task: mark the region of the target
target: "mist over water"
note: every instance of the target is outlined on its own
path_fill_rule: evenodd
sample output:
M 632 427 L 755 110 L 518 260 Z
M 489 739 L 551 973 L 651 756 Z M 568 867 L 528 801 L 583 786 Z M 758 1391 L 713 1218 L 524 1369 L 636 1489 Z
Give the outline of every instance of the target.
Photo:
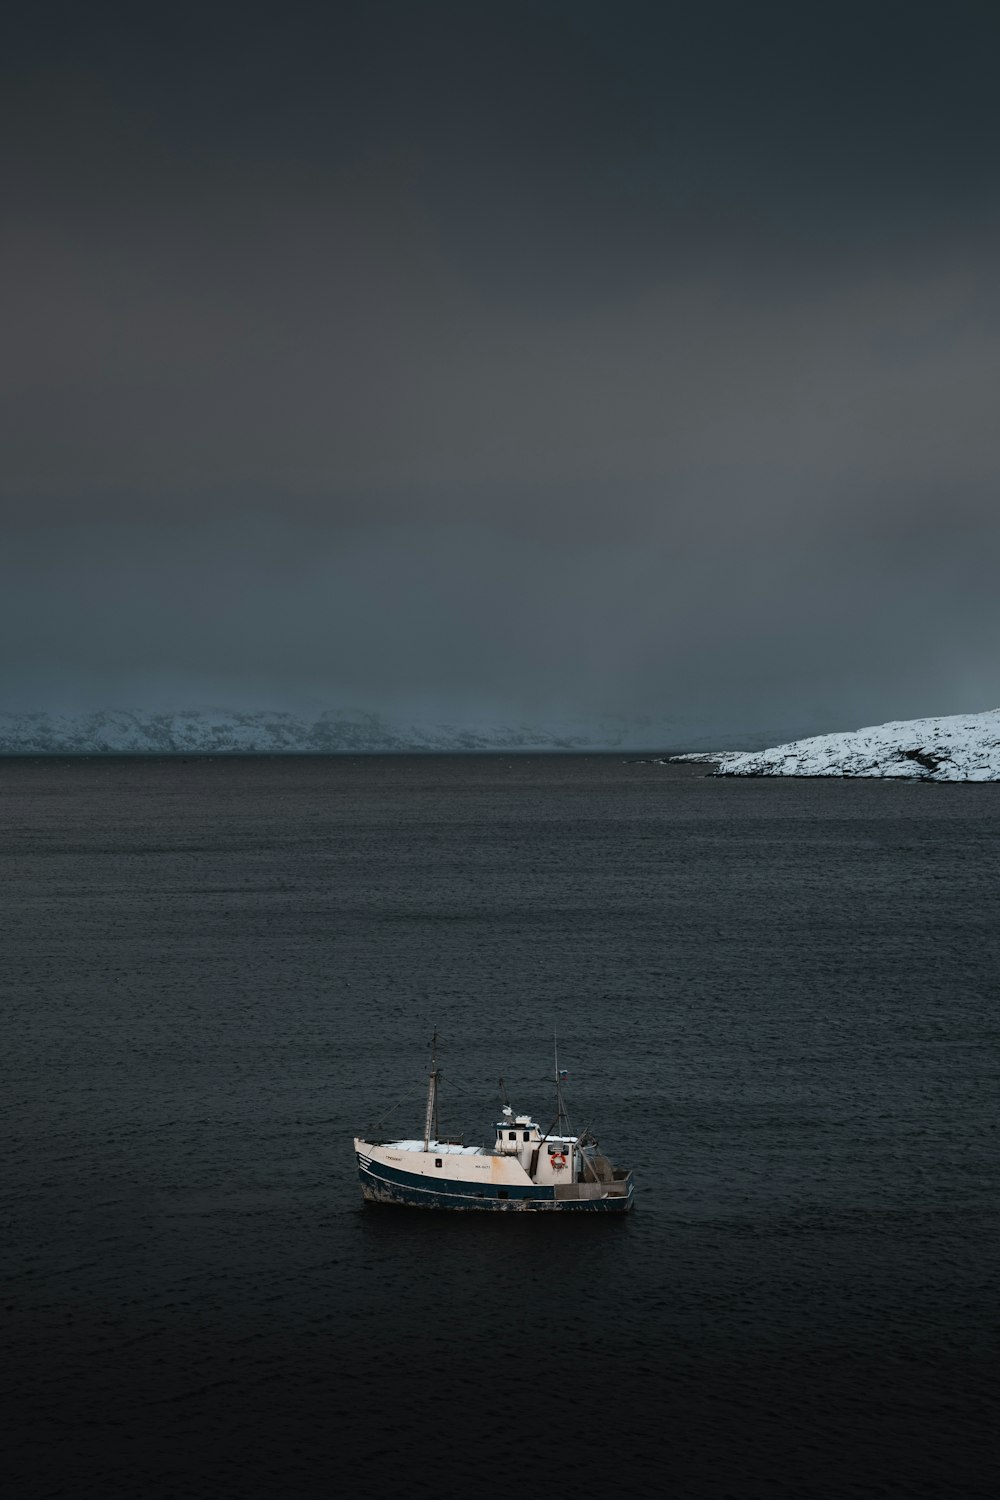
M 559 1485 L 693 1497 L 984 1496 L 994 1493 L 996 1167 L 993 1153 L 1000 812 L 992 786 L 709 780 L 699 767 L 627 765 L 612 757 L 5 762 L 0 770 L 6 920 L 0 974 L 7 1005 L 2 1197 L 5 1295 L 0 1376 L 16 1494 L 180 1495 L 405 1494 L 549 1493 Z M 488 1137 L 502 1072 L 517 1108 L 550 1107 L 552 1025 L 557 1024 L 574 1120 L 637 1174 L 637 1211 L 621 1223 L 362 1209 L 351 1141 L 399 1099 L 398 1132 L 419 1125 L 430 1029 L 443 1034 L 443 1128 Z

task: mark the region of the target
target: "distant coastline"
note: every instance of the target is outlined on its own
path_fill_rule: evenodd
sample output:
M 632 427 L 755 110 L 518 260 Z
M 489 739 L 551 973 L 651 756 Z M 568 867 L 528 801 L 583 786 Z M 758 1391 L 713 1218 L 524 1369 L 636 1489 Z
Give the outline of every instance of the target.
M 279 711 L 192 710 L 167 712 L 115 709 L 73 714 L 46 713 L 0 713 L 0 757 L 208 756 L 549 753 L 625 753 L 663 758 L 670 746 L 694 750 L 716 746 L 703 727 L 679 722 L 619 718 L 565 719 L 545 723 L 407 719 L 360 710 L 334 710 L 310 715 Z M 745 748 L 748 742 L 764 746 L 768 738 L 760 733 L 726 735 L 726 748 Z

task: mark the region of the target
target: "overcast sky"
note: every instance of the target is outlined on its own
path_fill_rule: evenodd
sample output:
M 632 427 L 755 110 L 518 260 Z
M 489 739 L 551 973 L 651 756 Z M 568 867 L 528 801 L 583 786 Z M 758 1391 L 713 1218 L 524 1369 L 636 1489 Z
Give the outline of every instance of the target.
M 819 729 L 1000 704 L 1000 88 L 1000 8 L 994 3 L 737 4 L 575 0 L 116 6 L 25 6 L 0 48 L 3 194 L 0 665 L 6 706 L 362 706 L 503 715 L 637 713 L 732 729 L 770 725 Z

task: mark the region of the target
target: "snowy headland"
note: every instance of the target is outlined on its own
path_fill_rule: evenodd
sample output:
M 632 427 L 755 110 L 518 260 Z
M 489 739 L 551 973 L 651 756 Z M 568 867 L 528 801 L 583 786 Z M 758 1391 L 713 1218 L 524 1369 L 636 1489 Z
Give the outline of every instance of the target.
M 717 762 L 716 776 L 876 777 L 944 782 L 975 782 L 1000 781 L 1000 708 L 978 714 L 899 721 L 853 731 L 800 740 L 758 752 L 721 752 L 716 756 L 701 754 L 677 758 Z

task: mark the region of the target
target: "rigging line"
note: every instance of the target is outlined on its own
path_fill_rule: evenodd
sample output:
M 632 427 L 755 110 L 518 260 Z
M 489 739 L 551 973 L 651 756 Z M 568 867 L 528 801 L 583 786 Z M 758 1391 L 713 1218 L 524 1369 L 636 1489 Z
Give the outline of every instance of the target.
M 584 1178 L 588 1170 L 592 1173 L 594 1181 L 600 1182 L 599 1174 L 590 1159 L 587 1157 L 583 1148 L 586 1138 L 590 1131 L 591 1121 L 577 1138 L 579 1153 L 584 1172 Z
M 540 1144 L 545 1144 L 552 1135 L 553 1131 L 559 1126 L 561 1119 L 565 1119 L 566 1123 L 569 1128 L 566 1132 L 567 1137 L 573 1135 L 571 1120 L 568 1114 L 564 1109 L 562 1115 L 558 1115 L 545 1133 L 541 1138 Z M 576 1139 L 579 1146 L 582 1147 L 584 1136 L 586 1132 L 582 1135 L 577 1135 Z M 587 1131 L 590 1128 L 588 1123 Z
M 370 1127 L 372 1131 L 378 1130 L 382 1126 L 392 1113 L 404 1103 L 422 1095 L 423 1091 L 422 1087 L 416 1090 L 412 1090 L 394 1103 L 379 1120 Z

